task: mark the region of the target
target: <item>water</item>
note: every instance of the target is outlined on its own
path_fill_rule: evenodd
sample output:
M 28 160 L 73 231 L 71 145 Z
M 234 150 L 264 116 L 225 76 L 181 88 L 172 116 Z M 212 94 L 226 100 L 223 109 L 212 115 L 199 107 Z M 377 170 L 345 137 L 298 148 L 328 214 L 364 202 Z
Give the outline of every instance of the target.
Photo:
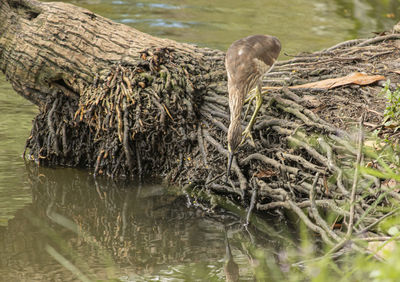
M 240 227 L 240 218 L 232 212 L 218 212 L 212 217 L 201 210 L 188 207 L 186 198 L 177 191 L 152 183 L 140 187 L 134 183 L 115 183 L 105 179 L 94 180 L 89 172 L 72 169 L 39 169 L 31 164 L 25 164 L 21 157 L 26 139 L 29 135 L 31 123 L 37 109 L 14 92 L 4 78 L 0 77 L 0 281 L 76 281 L 78 274 L 80 280 L 116 278 L 127 281 L 167 280 L 172 281 L 220 281 L 224 280 L 225 234 L 229 238 L 234 258 L 240 269 L 242 280 L 252 280 L 252 266 L 248 255 L 253 245 L 268 251 L 272 245 L 275 252 L 284 244 L 277 236 L 266 237 L 268 225 L 245 231 Z M 154 35 L 224 50 L 236 39 L 250 34 L 265 33 L 279 36 L 283 45 L 281 60 L 299 52 L 318 50 L 348 39 L 372 36 L 371 32 L 390 29 L 400 17 L 399 1 L 358 0 L 316 1 L 303 0 L 237 1 L 171 0 L 165 1 L 101 0 L 69 1 L 89 9 L 104 16 Z
M 37 110 L 31 103 L 17 95 L 12 89 L 10 85 L 6 83 L 4 76 L 0 76 L 0 111 L 1 115 L 0 124 L 0 226 L 6 226 L 9 219 L 12 218 L 16 211 L 28 204 L 32 201 L 30 186 L 27 179 L 27 175 L 21 157 L 25 145 L 24 141 L 29 135 L 31 125 L 31 121 Z
M 111 19 L 131 26 L 156 36 L 169 38 L 182 42 L 189 42 L 213 48 L 224 50 L 235 40 L 251 34 L 269 34 L 277 36 L 283 43 L 283 52 L 293 55 L 301 51 L 309 51 L 318 50 L 348 39 L 372 36 L 372 32 L 377 32 L 390 29 L 400 17 L 400 2 L 396 0 L 319 0 L 315 1 L 307 0 L 289 0 L 285 1 L 275 0 L 251 0 L 247 1 L 223 0 L 214 1 L 200 0 L 195 1 L 191 0 L 142 1 L 128 0 L 72 0 L 67 2 L 84 7 Z
M 115 183 L 102 179 L 96 180 L 86 172 L 71 169 L 57 170 L 26 166 L 33 203 L 20 208 L 6 226 L 0 229 L 1 247 L 1 258 L 0 277 L 17 278 L 28 281 L 49 281 L 59 277 L 64 281 L 73 275 L 58 263 L 57 259 L 63 263 L 70 262 L 85 276 L 93 280 L 115 277 L 136 281 L 140 278 L 146 280 L 158 277 L 200 276 L 223 277 L 221 271 L 225 251 L 223 243 L 224 239 L 223 228 L 221 223 L 207 216 L 200 210 L 186 208 L 186 198 L 177 197 L 176 192 L 156 184 L 146 184 L 139 188 L 136 184 Z
M 251 228 L 245 232 L 239 216 L 228 206 L 228 212 L 220 212 L 210 215 L 202 209 L 188 208 L 188 198 L 181 196 L 179 189 L 169 188 L 153 183 L 139 185 L 135 183 L 114 182 L 104 178 L 95 179 L 85 171 L 73 169 L 63 169 L 39 168 L 33 164 L 25 164 L 25 176 L 29 184 L 32 203 L 19 207 L 5 226 L 0 226 L 0 281 L 53 281 L 59 279 L 63 281 L 75 280 L 79 276 L 82 281 L 116 278 L 126 281 L 170 280 L 175 281 L 222 281 L 225 274 L 223 270 L 226 252 L 225 235 L 229 240 L 235 260 L 241 270 L 241 277 L 246 280 L 251 279 L 252 275 L 248 254 L 252 251 L 245 246 L 264 246 L 266 238 L 277 243 L 279 235 L 274 235 L 273 228 L 260 225 L 258 230 Z

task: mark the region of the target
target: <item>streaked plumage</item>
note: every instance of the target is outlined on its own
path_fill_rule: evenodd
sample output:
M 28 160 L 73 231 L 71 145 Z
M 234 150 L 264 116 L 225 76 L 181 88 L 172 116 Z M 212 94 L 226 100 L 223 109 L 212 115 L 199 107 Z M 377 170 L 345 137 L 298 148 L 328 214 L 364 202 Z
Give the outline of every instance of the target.
M 260 94 L 262 76 L 271 69 L 279 54 L 281 49 L 280 41 L 276 37 L 267 35 L 253 35 L 241 39 L 234 42 L 227 50 L 225 63 L 227 72 L 228 80 L 229 103 L 230 113 L 230 124 L 228 130 L 228 146 L 229 156 L 227 176 L 229 176 L 230 167 L 233 156 L 242 139 L 241 114 L 244 102 L 248 94 L 253 88 L 257 87 L 257 99 L 261 98 Z M 247 134 L 249 134 L 259 107 L 259 104 L 246 130 Z

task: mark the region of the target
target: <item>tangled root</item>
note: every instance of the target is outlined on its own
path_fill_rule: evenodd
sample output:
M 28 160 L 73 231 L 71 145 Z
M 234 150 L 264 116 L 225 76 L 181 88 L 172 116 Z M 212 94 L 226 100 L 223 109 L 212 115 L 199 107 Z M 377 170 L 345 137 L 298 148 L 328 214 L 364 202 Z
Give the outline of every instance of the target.
M 31 158 L 44 165 L 62 165 L 78 167 L 93 168 L 95 175 L 101 174 L 112 176 L 156 175 L 160 176 L 168 174 L 175 180 L 184 159 L 192 159 L 191 149 L 197 146 L 197 135 L 199 120 L 199 107 L 202 103 L 203 92 L 212 88 L 208 88 L 208 81 L 214 80 L 216 75 L 224 77 L 224 69 L 214 71 L 213 76 L 210 75 L 210 64 L 203 68 L 194 65 L 193 59 L 183 53 L 177 53 L 166 48 L 163 49 L 149 49 L 141 53 L 140 58 L 135 65 L 116 65 L 105 75 L 97 77 L 94 83 L 84 91 L 77 103 L 62 96 L 50 99 L 34 121 L 34 125 L 26 146 L 30 151 Z M 219 52 L 210 50 L 209 55 L 214 56 Z M 221 86 L 217 84 L 213 88 L 217 91 Z

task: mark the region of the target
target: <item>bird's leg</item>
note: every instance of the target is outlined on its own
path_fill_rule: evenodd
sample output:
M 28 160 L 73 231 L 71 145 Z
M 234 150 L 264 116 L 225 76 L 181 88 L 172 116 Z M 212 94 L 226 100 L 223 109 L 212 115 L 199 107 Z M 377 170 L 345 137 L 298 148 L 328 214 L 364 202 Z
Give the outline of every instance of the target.
M 244 121 L 245 120 L 248 114 L 251 107 L 251 105 L 252 101 L 256 98 L 255 89 L 253 90 L 255 91 L 250 91 L 250 93 L 249 97 L 244 101 L 244 104 L 248 104 L 246 111 L 243 117 Z M 251 92 L 255 92 L 253 93 L 251 93 Z
M 242 141 L 240 145 L 242 145 L 248 137 L 249 138 L 251 139 L 251 145 L 254 146 L 255 146 L 254 141 L 251 134 L 251 131 L 256 119 L 256 117 L 261 106 L 263 101 L 261 92 L 259 86 L 257 86 L 255 90 L 254 98 L 253 96 L 251 99 L 251 100 L 255 98 L 256 100 L 256 106 L 248 125 L 247 125 L 246 129 L 242 132 L 243 137 Z

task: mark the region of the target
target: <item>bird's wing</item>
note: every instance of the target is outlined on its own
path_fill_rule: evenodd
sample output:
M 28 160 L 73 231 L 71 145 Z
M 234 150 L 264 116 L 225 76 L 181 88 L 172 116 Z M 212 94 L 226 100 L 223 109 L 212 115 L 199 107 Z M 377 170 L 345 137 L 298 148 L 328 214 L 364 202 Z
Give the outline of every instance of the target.
M 256 68 L 259 72 L 262 75 L 270 71 L 275 63 L 276 60 L 274 58 L 272 65 L 270 65 L 264 62 L 264 61 L 257 58 L 254 58 L 253 61 L 256 66 Z

